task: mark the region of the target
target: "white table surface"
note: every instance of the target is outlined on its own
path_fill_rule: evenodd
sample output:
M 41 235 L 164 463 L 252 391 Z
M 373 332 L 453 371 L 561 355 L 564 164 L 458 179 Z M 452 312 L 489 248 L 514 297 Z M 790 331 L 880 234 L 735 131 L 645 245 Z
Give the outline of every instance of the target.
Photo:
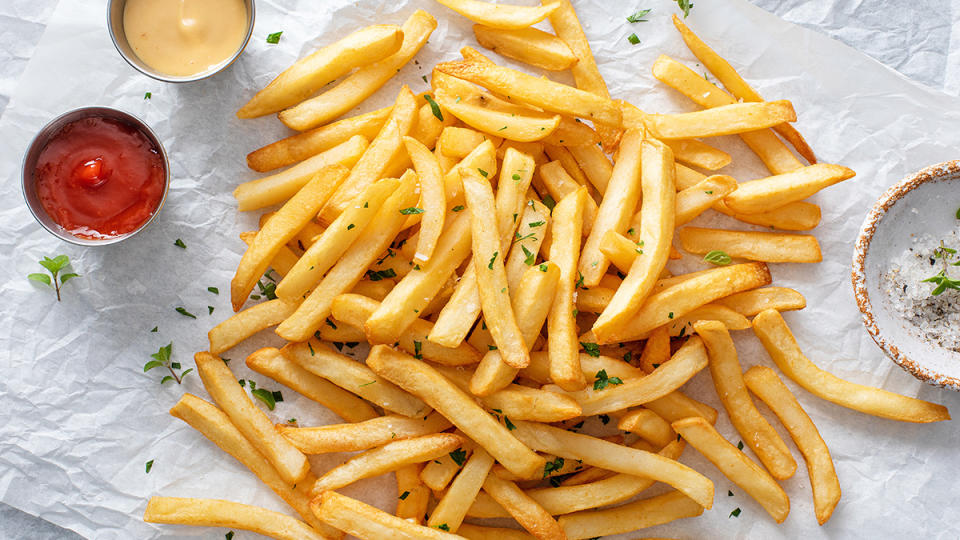
M 852 2 L 841 0 L 748 0 L 753 3 L 789 21 L 821 32 L 861 51 L 918 82 L 953 95 L 960 95 L 960 0 L 860 0 Z M 0 0 L 0 117 L 7 104 L 59 0 Z M 81 537 L 72 532 L 0 503 L 0 539 L 67 540 Z

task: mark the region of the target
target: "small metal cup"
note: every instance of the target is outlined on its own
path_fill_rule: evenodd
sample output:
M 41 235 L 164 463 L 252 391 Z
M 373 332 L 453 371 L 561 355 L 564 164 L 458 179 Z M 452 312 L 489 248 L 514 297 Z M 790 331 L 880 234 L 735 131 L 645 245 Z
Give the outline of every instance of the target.
M 110 37 L 118 51 L 125 61 L 140 72 L 152 78 L 166 82 L 181 83 L 201 80 L 220 72 L 229 66 L 238 58 L 245 48 L 252 34 L 255 18 L 255 0 L 244 0 L 247 13 L 247 32 L 242 42 L 234 54 L 227 60 L 205 71 L 189 76 L 175 76 L 156 71 L 141 60 L 132 49 L 125 34 L 123 18 L 126 0 L 109 0 L 107 10 L 107 20 Z
M 57 117 L 41 129 L 31 142 L 23 158 L 21 173 L 22 192 L 28 207 L 34 217 L 48 232 L 69 243 L 87 246 L 101 246 L 119 242 L 134 235 L 148 226 L 156 217 L 162 208 L 168 192 L 170 181 L 170 167 L 167 154 L 161 141 L 148 125 L 136 117 L 120 110 L 104 107 L 86 107 L 72 110 Z M 162 159 L 164 171 L 164 182 L 163 193 L 159 202 L 150 217 L 136 229 L 128 233 L 104 239 L 94 239 L 77 237 L 55 222 L 42 206 L 36 188 L 35 171 L 40 154 L 50 140 L 66 125 L 74 121 L 91 117 L 103 117 L 117 120 L 136 127 L 158 150 Z

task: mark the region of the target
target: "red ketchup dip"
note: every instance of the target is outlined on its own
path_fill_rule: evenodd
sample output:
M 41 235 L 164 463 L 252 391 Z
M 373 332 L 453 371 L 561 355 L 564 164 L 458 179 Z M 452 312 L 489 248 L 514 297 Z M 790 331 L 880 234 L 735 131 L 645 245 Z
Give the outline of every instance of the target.
M 158 148 L 135 126 L 117 119 L 93 116 L 74 121 L 65 125 L 51 137 L 39 155 L 34 173 L 36 191 L 42 207 L 54 221 L 75 236 L 88 239 L 107 239 L 135 231 L 151 217 L 161 203 L 165 186 L 164 160 Z

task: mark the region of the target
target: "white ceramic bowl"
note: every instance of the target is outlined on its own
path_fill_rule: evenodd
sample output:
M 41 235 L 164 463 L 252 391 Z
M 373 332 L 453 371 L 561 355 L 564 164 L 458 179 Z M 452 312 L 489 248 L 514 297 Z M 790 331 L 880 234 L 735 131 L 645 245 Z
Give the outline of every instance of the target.
M 941 347 L 922 338 L 911 325 L 896 313 L 882 286 L 882 277 L 891 261 L 898 259 L 912 244 L 911 237 L 950 231 L 960 226 L 960 221 L 956 216 L 960 203 L 960 159 L 928 167 L 906 178 L 886 191 L 876 202 L 865 220 L 855 246 L 852 269 L 852 278 L 855 295 L 865 326 L 873 339 L 889 358 L 919 379 L 933 385 L 960 391 L 960 354 Z

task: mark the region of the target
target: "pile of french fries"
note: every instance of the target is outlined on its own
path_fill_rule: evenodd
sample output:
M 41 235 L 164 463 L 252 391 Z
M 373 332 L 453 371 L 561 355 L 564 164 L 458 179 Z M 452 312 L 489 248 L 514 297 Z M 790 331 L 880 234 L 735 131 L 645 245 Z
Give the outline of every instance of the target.
M 236 187 L 240 211 L 280 207 L 264 216 L 258 231 L 242 235 L 248 246 L 230 287 L 235 314 L 209 332 L 210 351 L 196 354 L 197 369 L 213 403 L 187 393 L 170 411 L 247 467 L 291 506 L 301 519 L 232 502 L 154 497 L 147 506 L 146 521 L 241 528 L 280 538 L 511 538 L 574 539 L 619 534 L 698 515 L 713 505 L 714 483 L 678 460 L 688 443 L 781 523 L 789 516 L 789 499 L 778 482 L 793 477 L 798 466 L 789 448 L 752 400 L 765 402 L 792 438 L 808 466 L 817 523 L 827 522 L 842 494 L 830 453 L 810 418 L 773 368 L 754 366 L 744 373 L 730 331 L 753 330 L 783 374 L 815 396 L 875 416 L 909 422 L 935 422 L 950 418 L 943 406 L 840 380 L 806 358 L 779 312 L 806 307 L 800 292 L 772 285 L 768 263 L 821 261 L 818 241 L 804 232 L 818 225 L 821 210 L 805 198 L 855 174 L 840 165 L 819 164 L 792 123 L 797 118 L 789 101 L 764 101 L 729 64 L 674 16 L 674 24 L 694 55 L 724 86 L 716 86 L 683 64 L 662 55 L 652 67 L 656 78 L 703 108 L 683 115 L 653 113 L 611 98 L 569 0 L 544 0 L 540 7 L 523 7 L 466 0 L 437 0 L 472 21 L 481 46 L 539 69 L 572 71 L 575 87 L 499 65 L 471 47 L 433 68 L 430 94 L 416 96 L 404 86 L 391 107 L 337 120 L 383 86 L 426 43 L 437 21 L 421 10 L 401 24 L 366 27 L 297 61 L 239 110 L 241 118 L 277 113 L 282 123 L 301 132 L 250 153 L 249 167 L 272 174 Z M 288 344 L 258 350 L 245 359 L 248 367 L 331 409 L 346 423 L 322 426 L 274 425 L 253 402 L 219 355 L 270 326 Z M 771 176 L 739 183 L 725 174 L 704 174 L 730 165 L 731 156 L 701 139 L 737 134 L 769 169 Z M 681 386 L 707 367 L 723 407 L 755 461 L 714 429 L 719 412 L 681 392 Z M 337 492 L 354 481 L 395 472 L 398 498 L 393 515 Z M 710 209 L 745 223 L 789 232 L 709 229 L 684 225 Z M 673 243 L 676 232 L 682 249 L 718 264 L 707 270 L 672 276 L 666 262 L 680 256 Z M 268 267 L 281 276 L 274 299 L 240 310 Z M 318 476 L 306 456 L 335 452 L 360 452 Z M 587 418 L 614 419 L 619 434 L 597 437 L 580 431 Z M 325 342 L 367 342 L 371 351 L 363 362 L 331 349 Z M 465 523 L 472 518 L 512 518 L 524 531 Z M 644 499 L 643 492 L 659 481 L 673 490 Z M 553 34 L 530 26 L 548 18 Z

